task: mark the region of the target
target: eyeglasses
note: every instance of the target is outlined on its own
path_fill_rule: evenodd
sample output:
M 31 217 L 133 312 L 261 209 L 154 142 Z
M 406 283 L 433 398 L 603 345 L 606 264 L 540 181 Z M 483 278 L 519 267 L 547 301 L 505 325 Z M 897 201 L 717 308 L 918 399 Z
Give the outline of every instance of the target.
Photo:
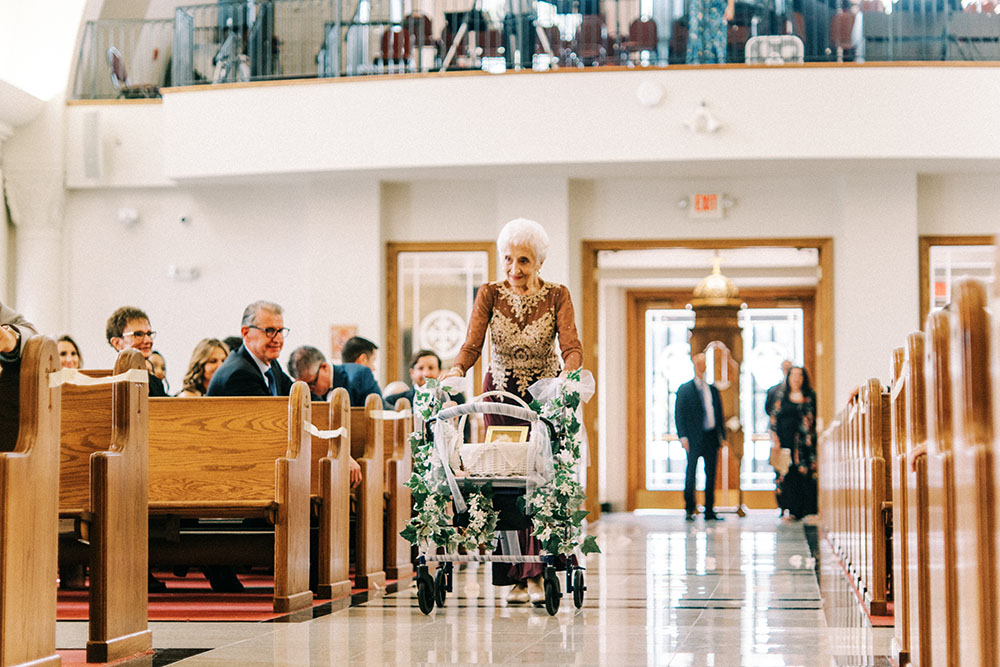
M 321 371 L 324 364 L 322 362 L 317 368 L 315 375 L 312 380 L 307 380 L 304 378 L 301 379 L 306 382 L 307 386 L 311 389 L 316 385 L 319 380 Z
M 261 328 L 253 325 L 249 325 L 248 328 L 252 329 L 256 329 L 263 332 L 268 339 L 272 339 L 280 333 L 283 337 L 287 336 L 290 331 L 290 328 L 275 328 L 271 327 L 265 328 Z
M 155 338 L 157 333 L 156 331 L 135 331 L 131 332 L 125 332 L 121 334 L 122 338 L 128 337 L 132 337 L 133 339 L 138 340 L 145 338 L 149 338 L 151 340 Z

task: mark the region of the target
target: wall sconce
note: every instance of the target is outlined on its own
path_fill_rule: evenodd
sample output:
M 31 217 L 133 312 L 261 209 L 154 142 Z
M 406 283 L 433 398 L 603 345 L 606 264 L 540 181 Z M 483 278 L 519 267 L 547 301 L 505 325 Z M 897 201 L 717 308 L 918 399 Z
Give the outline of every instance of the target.
M 689 120 L 683 124 L 692 131 L 699 134 L 707 134 L 714 133 L 722 128 L 722 124 L 719 122 L 708 108 L 706 103 L 703 101 Z

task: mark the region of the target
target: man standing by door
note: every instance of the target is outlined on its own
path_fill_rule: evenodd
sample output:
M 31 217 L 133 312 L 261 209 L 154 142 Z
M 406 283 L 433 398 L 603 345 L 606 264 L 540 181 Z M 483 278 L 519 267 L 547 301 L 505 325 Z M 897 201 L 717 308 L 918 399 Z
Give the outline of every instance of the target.
M 705 478 L 705 521 L 722 519 L 714 513 L 714 490 L 718 450 L 725 436 L 724 418 L 719 390 L 705 380 L 706 362 L 705 354 L 699 353 L 692 357 L 695 375 L 694 379 L 680 386 L 676 394 L 675 413 L 676 429 L 687 455 L 687 463 L 684 492 L 686 520 L 693 521 L 696 510 L 695 499 L 695 481 L 698 457 L 704 458 Z

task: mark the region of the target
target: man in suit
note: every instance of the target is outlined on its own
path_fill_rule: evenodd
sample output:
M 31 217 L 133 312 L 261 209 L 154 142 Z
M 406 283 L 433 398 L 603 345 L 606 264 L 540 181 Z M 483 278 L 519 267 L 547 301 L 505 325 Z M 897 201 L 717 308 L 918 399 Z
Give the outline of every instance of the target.
M 786 380 L 789 372 L 793 365 L 791 360 L 786 359 L 781 364 L 782 377 L 780 382 L 776 384 L 767 390 L 765 402 L 765 413 L 770 418 L 776 406 L 779 395 Z
M 334 389 L 342 387 L 349 391 L 351 407 L 363 407 L 369 394 L 377 394 L 381 397 L 381 391 L 372 371 L 368 366 L 355 363 L 348 363 L 337 365 L 328 363 L 322 352 L 314 347 L 306 345 L 295 349 L 290 356 L 288 364 L 289 370 L 293 377 L 307 383 L 315 401 L 325 401 Z
M 357 336 L 354 336 L 346 340 L 341 350 L 341 359 L 345 364 L 350 363 L 360 364 L 369 368 L 374 372 L 376 370 L 375 361 L 378 347 L 375 343 L 365 338 Z
M 698 457 L 704 458 L 705 478 L 705 520 L 722 520 L 714 511 L 714 490 L 718 449 L 725 437 L 724 418 L 719 390 L 705 380 L 706 360 L 703 352 L 692 357 L 695 379 L 681 385 L 677 391 L 675 407 L 675 420 L 677 431 L 687 455 L 687 463 L 684 492 L 686 520 L 692 521 L 696 510 L 695 501 L 695 478 Z
M 331 365 L 327 362 L 322 352 L 313 346 L 304 345 L 297 348 L 291 353 L 288 363 L 289 370 L 296 381 L 303 381 L 308 385 L 314 401 L 326 401 L 334 389 L 342 387 L 348 390 L 352 407 L 363 407 L 369 394 L 376 393 L 381 397 L 381 392 L 370 368 L 356 364 Z M 349 466 L 351 488 L 356 487 L 362 480 L 360 465 L 350 456 Z
M 282 350 L 285 337 L 289 331 L 283 324 L 283 311 L 280 305 L 265 301 L 257 301 L 247 306 L 242 316 L 241 329 L 242 345 L 230 354 L 213 376 L 207 392 L 207 396 L 289 396 L 293 382 L 282 370 L 277 360 Z
M 27 338 L 37 334 L 35 327 L 10 307 L 0 303 L 0 451 L 12 451 L 16 445 L 19 423 L 19 393 L 20 383 L 19 372 L 22 352 Z
M 106 323 L 106 337 L 110 345 L 119 352 L 126 349 L 137 349 L 147 361 L 147 366 L 151 368 L 150 359 L 153 352 L 153 341 L 157 333 L 152 330 L 148 315 L 143 311 L 134 307 L 126 306 L 117 309 L 108 319 Z M 162 380 L 150 371 L 149 376 L 148 393 L 149 397 L 164 397 L 168 396 Z
M 245 308 L 241 322 L 242 345 L 230 354 L 214 374 L 207 392 L 207 396 L 289 396 L 293 382 L 282 370 L 277 360 L 283 347 L 285 337 L 289 331 L 283 324 L 283 311 L 280 305 L 266 301 L 255 301 Z M 221 592 L 241 592 L 244 588 L 232 566 L 202 566 L 213 590 Z
M 423 386 L 427 378 L 437 378 L 441 372 L 441 361 L 437 353 L 429 349 L 420 349 L 411 356 L 409 367 L 409 372 L 412 385 L 408 390 L 391 395 L 385 398 L 385 403 L 391 409 L 400 398 L 406 398 L 413 406 L 415 394 L 415 389 Z M 464 441 L 469 443 L 471 434 L 471 422 L 467 419 L 464 430 Z M 459 404 L 466 403 L 463 393 L 452 394 L 450 399 Z

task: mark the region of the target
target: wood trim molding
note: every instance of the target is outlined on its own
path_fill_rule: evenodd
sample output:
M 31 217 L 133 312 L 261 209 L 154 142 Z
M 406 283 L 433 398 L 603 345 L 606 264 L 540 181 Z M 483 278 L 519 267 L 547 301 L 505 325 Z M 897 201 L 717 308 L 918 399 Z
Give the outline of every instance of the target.
M 682 505 L 670 504 L 680 497 L 680 492 L 657 492 L 645 490 L 645 431 L 646 417 L 644 389 L 645 371 L 645 334 L 643 325 L 645 310 L 656 307 L 683 308 L 691 299 L 691 289 L 643 289 L 626 290 L 626 346 L 627 441 L 626 446 L 627 467 L 626 510 L 631 511 L 638 508 L 661 507 L 678 508 Z M 814 369 L 816 361 L 816 345 L 810 346 L 808 341 L 816 341 L 816 306 L 817 288 L 745 288 L 740 290 L 740 296 L 753 308 L 767 308 L 796 305 L 803 309 L 804 325 L 804 356 L 806 369 Z M 767 492 L 772 496 L 761 505 L 746 501 L 750 507 L 770 508 L 774 506 L 773 492 Z M 760 498 L 753 496 L 756 503 Z
M 929 251 L 931 246 L 989 245 L 994 244 L 997 238 L 987 235 L 953 235 L 949 236 L 921 235 L 919 239 L 919 267 L 918 271 L 919 279 L 919 323 L 917 329 L 922 330 L 930 309 L 929 298 Z
M 834 364 L 835 356 L 834 333 L 834 286 L 833 239 L 829 236 L 792 238 L 700 239 L 655 239 L 581 240 L 581 275 L 584 364 L 598 380 L 598 333 L 599 287 L 596 276 L 598 251 L 607 250 L 625 250 L 675 248 L 717 249 L 756 247 L 813 247 L 819 250 L 820 275 L 816 290 L 814 327 L 816 343 L 813 382 L 819 394 L 819 415 L 825 424 L 830 422 L 834 413 Z M 589 440 L 590 462 L 587 479 L 587 507 L 596 519 L 599 515 L 598 479 L 599 475 L 598 438 L 599 409 L 597 400 L 584 405 L 584 423 Z
M 385 346 L 387 382 L 396 379 L 408 379 L 393 377 L 402 364 L 402 351 L 398 343 L 399 331 L 397 288 L 398 277 L 397 259 L 400 252 L 450 252 L 473 251 L 486 252 L 488 257 L 488 270 L 487 281 L 492 280 L 496 274 L 496 246 L 494 241 L 464 241 L 460 242 L 387 242 L 385 258 L 386 286 L 385 298 L 386 308 L 386 335 Z M 482 363 L 481 358 L 476 364 L 473 375 L 474 389 L 477 392 L 482 380 Z

